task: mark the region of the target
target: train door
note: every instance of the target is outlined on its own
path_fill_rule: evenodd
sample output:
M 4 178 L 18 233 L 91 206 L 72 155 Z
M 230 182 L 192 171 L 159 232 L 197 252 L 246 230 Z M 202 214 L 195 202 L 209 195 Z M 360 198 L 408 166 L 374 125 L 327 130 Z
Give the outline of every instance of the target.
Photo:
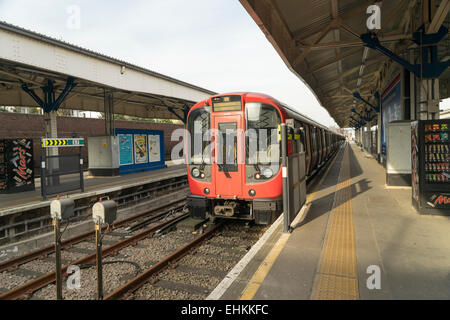
M 310 170 L 312 172 L 315 170 L 318 164 L 318 155 L 317 136 L 317 129 L 312 126 L 309 126 L 310 130 L 309 129 L 310 135 L 310 139 L 312 148 L 312 158 Z
M 318 166 L 320 166 L 322 164 L 323 160 L 323 156 L 322 139 L 322 130 L 319 128 L 317 128 L 316 133 L 316 138 L 318 150 Z
M 305 150 L 306 170 L 306 174 L 308 175 L 310 174 L 311 162 L 312 157 L 311 154 L 312 150 L 311 149 L 309 126 L 305 124 L 303 125 L 304 131 L 304 136 Z
M 214 137 L 215 159 L 214 171 L 215 179 L 214 178 L 216 195 L 225 198 L 230 198 L 241 197 L 242 193 L 243 178 L 243 168 L 241 158 L 242 142 L 241 115 L 233 115 L 231 116 L 214 116 L 214 127 L 216 130 Z

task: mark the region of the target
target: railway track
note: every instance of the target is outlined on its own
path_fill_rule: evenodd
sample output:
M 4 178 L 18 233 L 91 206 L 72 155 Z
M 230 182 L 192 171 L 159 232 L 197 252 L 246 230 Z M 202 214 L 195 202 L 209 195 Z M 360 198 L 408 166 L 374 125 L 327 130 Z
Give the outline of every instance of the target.
M 32 296 L 34 292 L 51 284 L 55 281 L 55 272 L 46 272 L 54 269 L 54 249 L 48 246 L 20 257 L 6 261 L 1 264 L 2 272 L 0 278 L 2 285 L 8 284 L 14 287 L 5 292 L 0 294 L 0 300 L 18 299 Z M 109 256 L 114 255 L 119 251 L 144 239 L 151 236 L 157 231 L 174 220 L 183 216 L 187 217 L 187 213 L 180 213 L 186 202 L 185 200 L 178 200 L 170 204 L 161 206 L 146 213 L 137 215 L 120 221 L 114 224 L 114 228 L 105 232 L 104 244 L 111 244 L 103 248 L 102 253 L 105 258 Z M 63 242 L 62 260 L 65 265 L 62 269 L 62 273 L 65 274 L 69 265 L 86 265 L 95 261 L 95 244 L 93 240 L 94 232 L 87 232 Z M 124 228 L 132 222 L 142 223 L 143 219 L 148 221 L 150 227 L 133 235 Z M 166 219 L 169 214 L 173 215 L 172 219 Z M 156 219 L 160 219 L 159 223 Z
M 204 299 L 226 275 L 258 239 L 267 228 L 262 226 L 246 227 L 244 223 L 231 221 L 208 226 L 197 235 L 190 231 L 179 230 L 164 234 L 165 229 L 172 229 L 174 221 L 184 218 L 188 214 L 180 213 L 168 220 L 151 224 L 148 228 L 103 249 L 105 299 Z M 81 289 L 68 290 L 63 281 L 63 298 L 68 299 L 96 299 L 96 289 L 95 246 L 88 248 L 85 243 L 84 248 L 93 252 L 69 264 L 81 266 Z M 51 272 L 32 280 L 1 295 L 0 299 L 55 299 L 55 273 Z M 110 238 L 120 236 L 118 232 L 114 234 L 106 233 Z M 64 276 L 69 265 L 65 265 L 61 270 Z M 77 246 L 79 253 L 83 247 Z
M 141 273 L 103 298 L 107 300 L 117 299 L 205 299 L 228 273 L 240 260 L 265 231 L 269 226 L 257 226 L 247 227 L 244 222 L 227 221 L 208 227 L 198 236 L 183 245 L 160 260 L 154 263 Z

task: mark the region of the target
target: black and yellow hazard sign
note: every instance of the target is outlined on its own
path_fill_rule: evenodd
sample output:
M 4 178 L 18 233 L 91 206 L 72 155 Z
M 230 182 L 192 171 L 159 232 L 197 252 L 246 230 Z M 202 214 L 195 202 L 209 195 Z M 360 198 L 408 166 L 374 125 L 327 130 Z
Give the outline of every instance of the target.
M 84 146 L 84 138 L 43 138 L 42 141 L 42 147 L 69 147 Z

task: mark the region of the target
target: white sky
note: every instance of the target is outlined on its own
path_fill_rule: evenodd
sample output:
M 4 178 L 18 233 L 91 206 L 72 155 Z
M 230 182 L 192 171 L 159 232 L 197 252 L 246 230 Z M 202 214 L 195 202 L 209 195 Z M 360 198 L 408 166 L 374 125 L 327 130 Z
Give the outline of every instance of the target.
M 0 0 L 0 20 L 99 52 L 156 71 L 219 93 L 237 91 L 252 91 L 266 93 L 298 110 L 325 125 L 336 125 L 326 110 L 322 108 L 312 93 L 295 75 L 291 73 L 259 28 L 237 0 L 140 0 L 118 1 L 107 0 L 86 1 L 42 0 L 38 1 L 10 0 Z M 68 8 L 74 4 L 80 8 L 80 29 L 71 29 L 67 27 L 69 17 Z

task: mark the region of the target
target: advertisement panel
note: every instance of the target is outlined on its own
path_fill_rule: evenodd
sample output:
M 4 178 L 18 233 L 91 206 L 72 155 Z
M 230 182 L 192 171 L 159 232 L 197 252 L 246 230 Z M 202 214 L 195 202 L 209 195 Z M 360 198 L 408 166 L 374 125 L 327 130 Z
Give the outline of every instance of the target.
M 149 162 L 159 162 L 161 158 L 160 151 L 160 136 L 158 135 L 150 135 L 148 136 L 149 144 L 148 142 L 149 148 Z
M 147 136 L 145 135 L 134 135 L 134 147 L 135 163 L 137 164 L 142 163 L 146 163 L 148 160 L 147 138 Z
M 381 137 L 382 155 L 386 156 L 386 139 L 387 135 L 386 132 L 387 126 L 391 121 L 402 120 L 402 114 L 401 91 L 401 86 L 400 75 L 398 75 L 388 88 L 385 91 L 382 96 L 382 120 Z
M 0 190 L 8 192 L 16 192 L 34 190 L 34 179 L 33 156 L 33 144 L 32 139 L 22 138 L 20 139 L 10 139 L 0 140 Z
M 164 132 L 160 130 L 142 129 L 131 129 L 119 128 L 114 130 L 118 138 L 118 150 L 119 170 L 120 174 L 125 174 L 165 168 L 167 167 L 165 163 L 164 136 Z
M 120 165 L 127 165 L 132 164 L 134 163 L 133 158 L 133 149 L 132 134 L 120 134 L 118 135 L 119 139 L 119 161 Z

